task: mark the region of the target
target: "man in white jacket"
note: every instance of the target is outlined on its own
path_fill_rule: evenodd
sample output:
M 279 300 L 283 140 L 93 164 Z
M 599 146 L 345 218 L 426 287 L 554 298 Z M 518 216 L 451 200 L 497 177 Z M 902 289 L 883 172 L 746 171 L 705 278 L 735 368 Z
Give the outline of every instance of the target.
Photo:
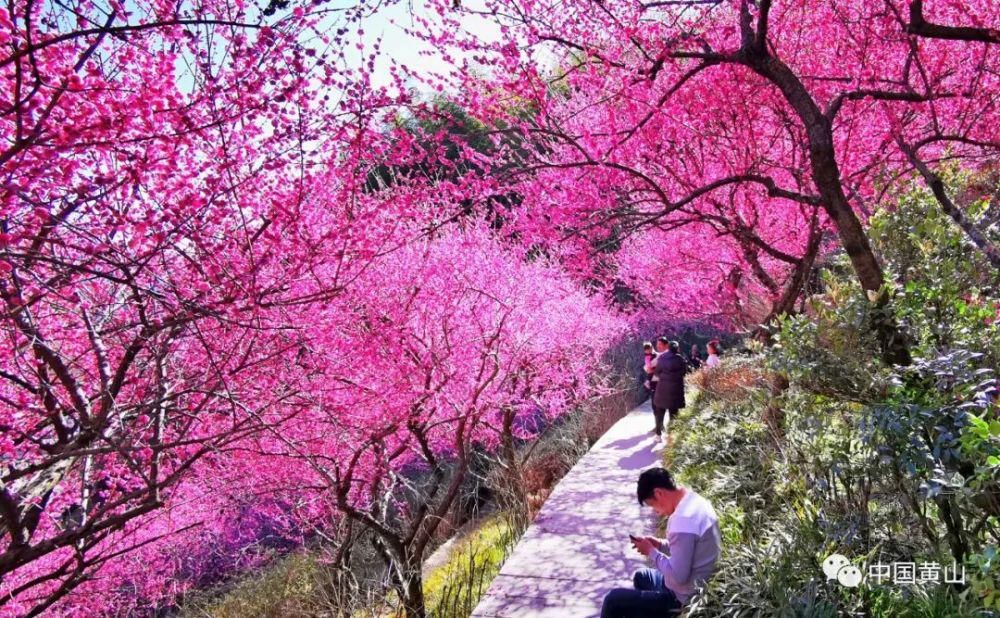
M 661 516 L 668 517 L 666 542 L 650 537 L 632 537 L 632 542 L 637 551 L 650 558 L 656 568 L 638 570 L 633 577 L 633 589 L 619 588 L 611 590 L 604 598 L 601 618 L 636 618 L 670 615 L 683 607 L 699 586 L 710 578 L 714 572 L 721 548 L 721 536 L 715 511 L 707 500 L 692 490 L 676 484 L 668 471 L 662 468 L 645 470 L 639 477 L 637 491 L 639 502 L 654 509 Z

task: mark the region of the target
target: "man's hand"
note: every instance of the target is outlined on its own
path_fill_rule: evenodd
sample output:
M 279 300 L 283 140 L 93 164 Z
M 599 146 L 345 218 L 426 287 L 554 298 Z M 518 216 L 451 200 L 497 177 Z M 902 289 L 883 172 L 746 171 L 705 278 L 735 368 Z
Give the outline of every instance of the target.
M 659 549 L 660 543 L 655 538 L 649 537 L 640 537 L 631 539 L 635 549 L 645 556 L 649 556 L 653 550 Z

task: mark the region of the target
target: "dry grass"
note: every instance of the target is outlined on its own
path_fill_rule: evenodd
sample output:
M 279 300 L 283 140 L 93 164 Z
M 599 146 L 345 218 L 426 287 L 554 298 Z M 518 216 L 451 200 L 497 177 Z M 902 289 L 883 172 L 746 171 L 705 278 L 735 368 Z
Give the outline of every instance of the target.
M 701 369 L 692 374 L 689 380 L 692 385 L 700 389 L 709 400 L 731 403 L 738 403 L 746 400 L 751 393 L 764 389 L 769 391 L 773 389 L 783 390 L 788 384 L 787 379 L 779 374 L 767 370 L 758 363 L 741 359 L 729 361 L 713 369 Z
M 188 598 L 181 616 L 185 618 L 205 617 L 220 618 L 235 618 L 264 617 L 268 618 L 316 616 L 322 605 L 322 566 L 311 552 L 303 551 L 285 556 L 272 565 L 240 581 L 223 595 L 213 597 L 211 591 L 206 591 L 204 599 Z

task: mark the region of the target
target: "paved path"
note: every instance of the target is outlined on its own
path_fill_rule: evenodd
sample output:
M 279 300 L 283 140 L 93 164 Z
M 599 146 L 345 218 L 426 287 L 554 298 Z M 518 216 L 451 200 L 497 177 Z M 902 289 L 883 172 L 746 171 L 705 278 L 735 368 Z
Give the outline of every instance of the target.
M 639 471 L 660 464 L 662 451 L 651 434 L 653 418 L 648 402 L 626 415 L 603 435 L 594 446 L 560 481 L 508 559 L 473 613 L 472 617 L 537 618 L 579 618 L 599 616 L 602 598 L 611 587 L 631 586 L 631 573 L 645 564 L 644 558 L 631 548 L 627 533 L 654 534 L 655 516 L 649 508 L 639 509 L 635 491 Z

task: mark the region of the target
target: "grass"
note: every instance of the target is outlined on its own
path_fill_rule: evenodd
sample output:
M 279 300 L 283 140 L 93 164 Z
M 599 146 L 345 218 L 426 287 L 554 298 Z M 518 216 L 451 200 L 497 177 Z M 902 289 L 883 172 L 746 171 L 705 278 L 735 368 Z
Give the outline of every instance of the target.
M 520 537 L 521 531 L 502 513 L 489 518 L 474 532 L 459 542 L 458 546 L 449 554 L 447 562 L 436 569 L 425 578 L 424 588 L 429 616 L 433 618 L 456 618 L 469 616 L 489 586 Z

